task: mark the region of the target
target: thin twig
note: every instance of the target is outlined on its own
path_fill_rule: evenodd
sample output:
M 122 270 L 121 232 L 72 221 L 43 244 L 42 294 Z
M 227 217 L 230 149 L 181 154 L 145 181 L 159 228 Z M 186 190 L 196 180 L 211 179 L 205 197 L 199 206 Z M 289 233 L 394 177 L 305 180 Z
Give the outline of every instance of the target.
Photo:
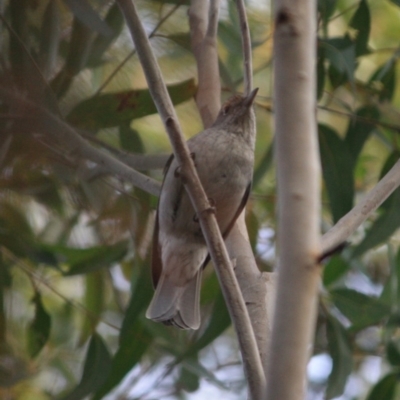
M 185 141 L 174 109 L 168 93 L 155 57 L 151 49 L 150 44 L 139 17 L 134 3 L 130 0 L 117 0 L 124 15 L 133 39 L 148 82 L 149 89 L 170 138 L 174 151 L 175 156 L 181 168 L 181 175 L 184 179 L 185 187 L 197 214 L 222 289 L 237 335 L 243 358 L 245 373 L 248 380 L 251 394 L 254 400 L 262 398 L 262 388 L 257 382 L 266 382 L 251 322 L 236 279 L 227 251 L 214 214 L 209 212 L 210 208 L 209 202 L 199 179 L 192 159 Z
M 327 232 L 322 236 L 322 247 L 321 254 L 325 253 L 347 240 L 352 233 L 383 203 L 394 190 L 400 186 L 400 159 L 385 176 L 378 182 L 374 188 L 370 190 L 358 204 L 349 212 L 344 216 Z
M 249 95 L 252 89 L 253 85 L 253 78 L 251 48 L 251 39 L 244 2 L 243 0 L 236 0 L 239 17 L 241 32 L 243 52 L 244 62 L 244 94 L 245 96 Z
M 158 169 L 163 169 L 168 159 L 172 155 L 168 154 L 143 154 L 131 153 L 123 151 L 112 146 L 108 144 L 102 140 L 91 134 L 87 134 L 83 132 L 79 132 L 81 136 L 82 136 L 89 141 L 101 146 L 116 156 L 120 161 L 137 170 L 142 171 Z
M 375 126 L 381 126 L 388 129 L 393 130 L 397 132 L 400 132 L 400 126 L 398 125 L 385 122 L 358 115 L 350 112 L 340 110 L 336 110 L 326 106 L 322 106 L 320 105 L 316 108 L 326 111 L 337 114 L 344 117 L 348 117 L 352 119 L 358 120 Z

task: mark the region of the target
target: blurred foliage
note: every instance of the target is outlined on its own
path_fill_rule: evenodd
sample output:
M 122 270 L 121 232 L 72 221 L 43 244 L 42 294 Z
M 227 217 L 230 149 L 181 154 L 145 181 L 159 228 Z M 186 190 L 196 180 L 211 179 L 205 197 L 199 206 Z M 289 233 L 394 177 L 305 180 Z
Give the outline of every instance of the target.
M 171 151 L 148 90 L 120 11 L 113 1 L 90 0 L 0 0 L 0 167 L 0 398 L 28 399 L 183 398 L 207 385 L 245 397 L 245 384 L 227 310 L 211 268 L 207 268 L 202 297 L 203 322 L 198 332 L 184 332 L 145 320 L 144 313 L 152 294 L 149 266 L 152 226 L 157 199 L 79 157 L 73 149 L 63 146 L 35 113 L 35 107 L 42 107 L 67 122 L 86 139 L 105 152 L 147 154 Z M 324 204 L 321 225 L 324 231 L 338 221 L 400 157 L 400 123 L 399 46 L 400 2 L 385 0 L 318 0 L 317 82 L 318 116 Z M 350 240 L 350 246 L 327 262 L 323 275 L 323 290 L 314 352 L 330 354 L 333 369 L 322 383 L 309 382 L 310 397 L 323 391 L 328 399 L 344 394 L 349 377 L 361 376 L 364 363 L 373 355 L 382 359 L 382 375 L 372 388 L 365 383 L 358 398 L 394 400 L 398 394 L 400 359 L 400 257 L 398 231 L 400 224 L 400 193 L 398 188 Z M 263 2 L 248 2 L 248 13 L 253 43 L 255 83 L 260 89 L 256 107 L 258 131 L 253 191 L 248 207 L 247 221 L 252 244 L 260 270 L 271 270 L 274 263 L 275 229 L 275 186 L 271 124 L 271 30 L 269 10 Z M 202 129 L 193 97 L 196 89 L 196 65 L 190 50 L 187 16 L 188 1 L 137 1 L 185 132 L 188 137 Z M 234 2 L 223 2 L 219 28 L 220 71 L 224 98 L 242 87 L 241 37 Z M 153 177 L 161 180 L 161 171 L 147 171 Z M 362 339 L 372 330 L 375 334 L 368 340 Z

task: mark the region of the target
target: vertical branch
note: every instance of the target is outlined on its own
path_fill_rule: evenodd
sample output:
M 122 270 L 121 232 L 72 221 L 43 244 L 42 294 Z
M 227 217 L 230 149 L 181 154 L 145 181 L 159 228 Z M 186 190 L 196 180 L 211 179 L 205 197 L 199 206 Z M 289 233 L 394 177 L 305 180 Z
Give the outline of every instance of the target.
M 264 372 L 267 370 L 268 354 L 268 346 L 270 338 L 271 329 L 272 309 L 271 305 L 273 301 L 274 282 L 273 278 L 275 274 L 260 272 L 256 263 L 250 243 L 245 220 L 245 212 L 242 212 L 226 240 L 226 244 L 230 258 L 235 260 L 235 273 L 238 280 L 243 298 L 247 307 L 255 336 Z
M 192 0 L 189 12 L 189 21 L 191 33 L 191 46 L 196 60 L 198 73 L 198 90 L 195 99 L 205 128 L 210 127 L 215 120 L 220 108 L 220 84 L 218 60 L 217 45 L 217 33 L 219 9 L 219 0 L 210 0 L 209 2 L 204 0 Z
M 231 232 L 226 240 L 226 243 L 230 257 L 236 260 L 236 265 L 235 272 L 250 316 L 264 370 L 266 373 L 268 358 L 268 346 L 270 338 L 271 324 L 272 314 L 271 310 L 272 296 L 274 289 L 274 282 L 272 274 L 262 273 L 259 270 L 254 258 L 253 252 L 251 247 L 245 222 L 245 210 L 236 222 Z M 253 89 L 251 40 L 245 6 L 243 0 L 236 0 L 239 17 L 242 40 L 245 96 Z
M 279 246 L 277 295 L 270 349 L 270 359 L 267 377 L 267 399 L 272 400 L 278 399 L 293 400 L 304 398 L 306 371 L 306 365 L 309 358 L 314 330 L 320 270 L 317 259 L 320 252 L 319 218 L 320 214 L 320 173 L 315 116 L 316 5 L 314 0 L 300 0 L 295 2 L 288 0 L 276 0 L 275 4 L 274 65 L 275 80 L 274 97 L 277 169 L 278 177 L 278 246 Z

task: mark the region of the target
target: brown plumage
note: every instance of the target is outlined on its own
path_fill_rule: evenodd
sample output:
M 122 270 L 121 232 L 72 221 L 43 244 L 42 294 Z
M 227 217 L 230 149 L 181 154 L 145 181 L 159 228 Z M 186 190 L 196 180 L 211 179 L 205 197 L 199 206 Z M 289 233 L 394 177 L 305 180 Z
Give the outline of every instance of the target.
M 167 166 L 158 207 L 153 241 L 152 274 L 155 293 L 146 314 L 148 318 L 184 329 L 197 329 L 200 324 L 200 309 L 199 302 L 202 270 L 208 260 L 208 252 L 199 223 L 195 217 L 195 212 L 180 178 L 175 174 L 178 164 L 172 156 Z M 216 218 L 222 234 L 225 238 L 245 206 L 250 192 L 254 158 L 255 130 L 255 118 L 252 106 L 257 89 L 247 97 L 236 95 L 230 98 L 223 106 L 214 124 L 209 128 L 199 133 L 188 141 L 188 147 L 195 156 L 196 169 L 208 197 L 213 200 L 216 210 Z

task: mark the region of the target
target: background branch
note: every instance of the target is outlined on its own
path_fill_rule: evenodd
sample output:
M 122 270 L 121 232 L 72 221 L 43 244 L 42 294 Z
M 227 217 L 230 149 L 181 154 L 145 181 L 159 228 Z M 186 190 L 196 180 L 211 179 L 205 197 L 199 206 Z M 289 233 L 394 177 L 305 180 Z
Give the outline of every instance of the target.
M 251 91 L 253 87 L 253 70 L 252 66 L 251 43 L 251 39 L 250 32 L 248 24 L 246 11 L 244 1 L 242 0 L 236 0 L 239 17 L 242 41 L 243 54 L 244 70 L 244 92 L 247 96 Z
M 188 14 L 191 34 L 191 47 L 196 60 L 198 73 L 198 90 L 195 99 L 205 128 L 210 127 L 216 118 L 220 108 L 220 93 L 221 87 L 220 83 L 217 48 L 217 41 L 216 37 L 217 33 L 219 8 L 219 0 L 213 0 L 209 1 L 201 0 L 192 0 L 190 9 Z
M 210 205 L 200 182 L 186 143 L 181 132 L 179 123 L 156 60 L 134 4 L 131 0 L 117 0 L 124 15 L 132 36 L 138 55 L 143 67 L 151 94 L 168 133 L 174 150 L 174 154 L 181 168 L 181 175 L 184 183 L 198 217 L 227 304 L 237 335 L 243 359 L 245 374 L 248 380 L 250 390 L 253 400 L 262 398 L 264 385 L 259 382 L 265 383 L 265 378 L 250 320 L 227 252 L 214 214 L 209 212 Z
M 106 149 L 117 157 L 121 161 L 129 166 L 133 168 L 141 171 L 157 169 L 163 169 L 171 154 L 145 154 L 131 153 L 119 150 L 119 149 L 112 146 L 103 141 L 92 134 L 87 134 L 83 132 L 79 134 L 89 141 L 99 145 Z
M 386 200 L 393 191 L 400 186 L 400 159 L 391 169 L 376 185 L 369 193 L 365 195 L 361 201 L 349 212 L 344 216 L 327 232 L 322 236 L 322 255 L 348 239 L 353 232 Z

